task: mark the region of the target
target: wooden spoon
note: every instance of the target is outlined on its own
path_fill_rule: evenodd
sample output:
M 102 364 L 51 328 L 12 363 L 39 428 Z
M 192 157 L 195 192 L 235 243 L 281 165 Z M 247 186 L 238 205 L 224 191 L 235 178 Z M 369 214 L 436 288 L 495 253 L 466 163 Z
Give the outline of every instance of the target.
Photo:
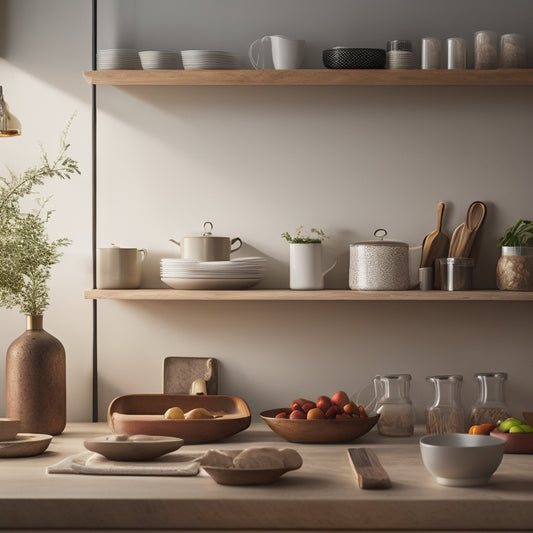
M 479 229 L 483 223 L 486 215 L 486 206 L 483 202 L 477 201 L 471 204 L 468 210 L 465 222 L 459 225 L 453 232 L 448 253 L 448 257 L 469 257 Z
M 422 246 L 423 246 L 420 267 L 429 267 L 434 266 L 435 261 L 439 258 L 446 257 L 450 243 L 449 237 L 441 231 L 443 216 L 445 208 L 445 203 L 441 202 L 438 204 L 437 221 L 437 228 L 424 238 Z

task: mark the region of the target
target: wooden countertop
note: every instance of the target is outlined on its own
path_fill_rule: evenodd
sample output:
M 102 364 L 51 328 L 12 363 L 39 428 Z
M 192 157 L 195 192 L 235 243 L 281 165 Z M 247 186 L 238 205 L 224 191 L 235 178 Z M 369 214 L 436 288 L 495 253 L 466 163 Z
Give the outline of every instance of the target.
M 533 530 L 533 455 L 507 455 L 487 486 L 472 488 L 443 487 L 437 484 L 423 466 L 417 440 L 422 434 L 422 427 L 412 438 L 387 438 L 379 436 L 375 428 L 367 435 L 352 443 L 339 445 L 299 445 L 285 442 L 258 420 L 247 430 L 223 442 L 206 445 L 187 446 L 173 453 L 201 451 L 211 448 L 227 449 L 261 445 L 297 448 L 305 461 L 301 469 L 287 474 L 272 485 L 244 487 L 218 485 L 203 472 L 197 477 L 153 477 L 47 474 L 45 468 L 70 455 L 84 451 L 84 438 L 110 433 L 106 424 L 70 423 L 62 435 L 55 437 L 45 453 L 38 457 L 0 459 L 0 528 L 55 529 L 163 529 L 200 530 L 204 529 L 325 530 L 339 529 L 352 530 L 442 530 L 446 529 L 465 530 Z M 348 461 L 347 447 L 366 446 L 373 448 L 391 478 L 392 489 L 373 491 L 359 489 Z

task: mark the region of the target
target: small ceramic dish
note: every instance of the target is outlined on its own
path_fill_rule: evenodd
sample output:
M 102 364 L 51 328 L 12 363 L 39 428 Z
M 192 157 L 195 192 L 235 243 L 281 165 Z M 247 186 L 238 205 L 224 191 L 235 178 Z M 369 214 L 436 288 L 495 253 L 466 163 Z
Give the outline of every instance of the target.
M 89 450 L 100 454 L 110 460 L 119 461 L 142 461 L 151 460 L 178 449 L 184 444 L 183 439 L 174 437 L 162 436 L 140 435 L 110 435 L 112 436 L 100 437 L 84 441 L 84 446 Z
M 23 457 L 39 455 L 47 449 L 53 437 L 51 435 L 43 434 L 18 433 L 15 439 L 0 442 L 0 457 Z
M 261 412 L 260 415 L 264 422 L 276 433 L 290 442 L 301 443 L 333 443 L 350 442 L 369 432 L 379 419 L 379 415 L 370 416 L 366 418 L 338 419 L 315 419 L 311 420 L 301 419 L 275 418 L 276 414 L 283 412 L 290 412 L 290 409 L 284 408 L 279 408 Z
M 449 486 L 476 486 L 488 484 L 490 478 L 500 464 L 504 453 L 504 443 L 500 439 L 487 435 L 475 435 L 459 433 L 438 434 L 426 435 L 420 439 L 420 449 L 423 462 L 425 467 L 435 478 L 438 484 Z
M 21 421 L 17 419 L 5 418 L 0 418 L 0 441 L 7 441 L 15 439 L 21 427 Z
M 533 433 L 506 433 L 498 431 L 498 429 L 494 429 L 490 434 L 492 436 L 501 439 L 505 441 L 505 447 L 504 449 L 505 453 L 518 454 L 520 453 L 525 454 L 529 454 L 533 453 Z
M 207 466 L 201 467 L 209 474 L 216 483 L 227 485 L 249 485 L 268 484 L 277 481 L 282 475 L 291 470 L 295 470 L 295 468 L 286 468 L 250 469 L 229 468 L 225 467 Z

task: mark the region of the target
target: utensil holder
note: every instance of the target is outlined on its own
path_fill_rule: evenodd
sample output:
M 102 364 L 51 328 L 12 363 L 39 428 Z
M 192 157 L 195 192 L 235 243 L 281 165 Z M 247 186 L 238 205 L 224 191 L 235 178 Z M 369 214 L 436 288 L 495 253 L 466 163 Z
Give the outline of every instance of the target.
M 441 290 L 452 291 L 467 290 L 471 290 L 472 284 L 473 259 L 469 258 L 439 258 L 441 269 Z

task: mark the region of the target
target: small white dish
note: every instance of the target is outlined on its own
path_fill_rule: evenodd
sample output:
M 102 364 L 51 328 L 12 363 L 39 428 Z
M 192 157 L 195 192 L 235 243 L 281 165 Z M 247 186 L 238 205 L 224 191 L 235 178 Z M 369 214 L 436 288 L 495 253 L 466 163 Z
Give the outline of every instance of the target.
M 438 484 L 449 486 L 474 486 L 485 485 L 501 463 L 504 452 L 505 442 L 501 439 L 486 435 L 475 435 L 459 433 L 440 434 L 426 435 L 420 439 L 420 449 L 424 466 L 435 478 Z
M 142 461 L 151 460 L 178 449 L 184 444 L 184 440 L 180 438 L 168 436 L 134 435 L 110 435 L 108 436 L 95 438 L 84 441 L 84 446 L 89 450 L 100 454 L 110 460 L 119 461 Z

